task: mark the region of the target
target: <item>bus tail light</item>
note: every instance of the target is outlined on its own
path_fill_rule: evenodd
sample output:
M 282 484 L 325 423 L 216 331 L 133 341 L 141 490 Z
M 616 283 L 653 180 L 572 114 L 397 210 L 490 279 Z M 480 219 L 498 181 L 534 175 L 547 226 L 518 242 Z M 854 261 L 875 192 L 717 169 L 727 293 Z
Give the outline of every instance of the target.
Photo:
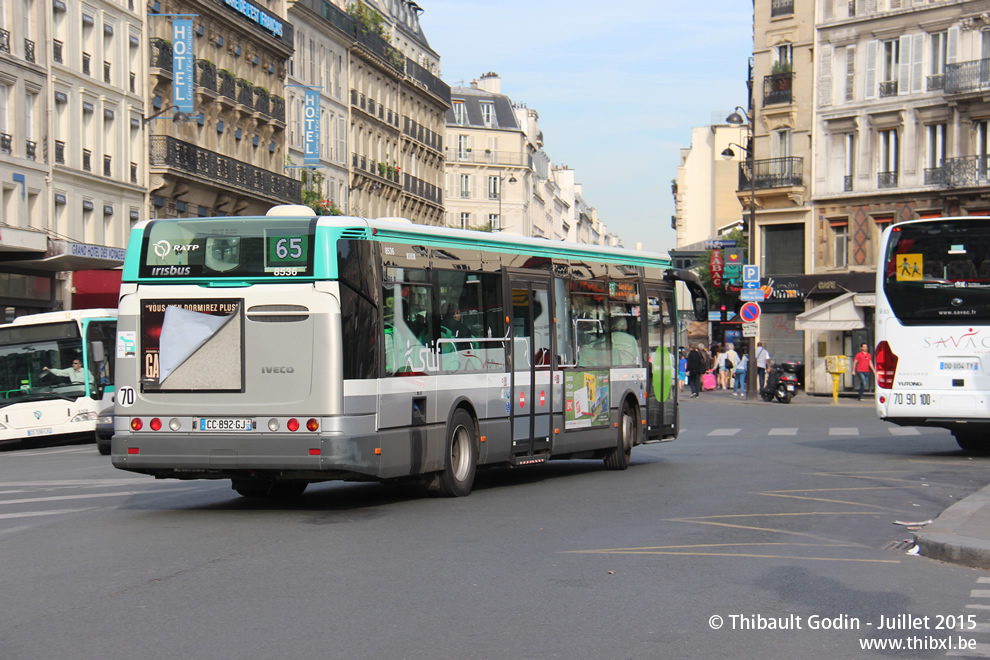
M 153 418 L 149 423 L 149 427 L 154 431 L 159 431 L 162 427 L 162 423 L 161 419 L 157 418 Z
M 294 418 L 290 418 L 287 423 L 286 426 L 289 431 L 294 432 L 299 429 L 299 421 Z
M 319 428 L 319 422 L 314 418 L 312 418 L 307 421 L 306 426 L 307 430 L 311 432 L 316 432 Z
M 143 427 L 143 421 L 139 418 L 133 418 L 130 423 L 130 426 L 133 431 L 140 431 Z
M 882 341 L 877 345 L 876 352 L 876 368 L 877 382 L 878 386 L 884 389 L 891 389 L 894 381 L 898 358 L 892 351 L 887 341 Z

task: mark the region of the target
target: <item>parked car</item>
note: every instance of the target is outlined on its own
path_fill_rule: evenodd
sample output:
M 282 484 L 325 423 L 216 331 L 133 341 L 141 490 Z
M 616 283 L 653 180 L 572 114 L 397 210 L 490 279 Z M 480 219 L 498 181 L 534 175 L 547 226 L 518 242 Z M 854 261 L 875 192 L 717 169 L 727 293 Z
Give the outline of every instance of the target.
M 114 433 L 114 427 L 113 423 L 114 419 L 114 410 L 112 405 L 100 411 L 95 432 L 98 451 L 102 455 L 109 455 L 111 451 L 111 439 Z

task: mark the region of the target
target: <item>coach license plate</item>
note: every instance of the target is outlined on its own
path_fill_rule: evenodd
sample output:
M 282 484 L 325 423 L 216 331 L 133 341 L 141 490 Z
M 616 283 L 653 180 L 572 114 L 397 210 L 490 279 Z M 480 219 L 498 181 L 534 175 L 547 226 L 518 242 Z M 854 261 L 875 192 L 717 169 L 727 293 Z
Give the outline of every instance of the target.
M 978 360 L 941 360 L 939 363 L 939 369 L 943 371 L 978 371 L 980 364 Z
M 253 420 L 241 418 L 202 418 L 196 427 L 199 431 L 252 431 L 254 426 Z

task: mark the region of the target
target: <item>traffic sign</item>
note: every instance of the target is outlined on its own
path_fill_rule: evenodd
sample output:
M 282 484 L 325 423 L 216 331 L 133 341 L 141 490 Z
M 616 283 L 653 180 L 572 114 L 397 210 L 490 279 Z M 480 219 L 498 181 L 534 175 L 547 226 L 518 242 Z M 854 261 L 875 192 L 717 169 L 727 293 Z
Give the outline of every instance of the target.
M 759 288 L 745 288 L 739 291 L 739 298 L 741 301 L 752 302 L 763 302 L 765 299 L 765 292 Z
M 760 305 L 756 302 L 746 302 L 741 308 L 739 313 L 741 320 L 745 323 L 753 323 L 759 319 L 761 312 Z
M 746 323 L 742 325 L 742 333 L 743 337 L 759 337 L 759 323 Z
M 760 278 L 760 270 L 758 265 L 747 264 L 743 266 L 743 282 L 759 282 Z

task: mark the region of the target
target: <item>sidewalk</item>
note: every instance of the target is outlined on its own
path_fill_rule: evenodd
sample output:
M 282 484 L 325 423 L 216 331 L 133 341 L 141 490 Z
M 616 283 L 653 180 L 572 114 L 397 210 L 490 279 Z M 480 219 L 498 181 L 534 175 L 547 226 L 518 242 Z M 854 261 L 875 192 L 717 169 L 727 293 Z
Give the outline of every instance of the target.
M 864 394 L 864 398 L 860 401 L 856 392 L 840 393 L 837 402 L 833 399 L 832 395 L 811 395 L 799 390 L 788 405 L 850 405 L 870 407 L 874 406 L 873 392 Z M 769 405 L 771 403 L 775 405 L 783 405 L 778 402 L 767 402 L 758 397 L 755 401 L 747 400 L 745 396 L 739 397 L 733 396 L 731 390 L 703 391 L 697 399 L 691 399 L 690 387 L 685 387 L 680 393 L 680 403 L 686 403 L 706 401 L 710 403 L 714 401 Z
M 940 514 L 934 522 L 915 534 L 915 540 L 920 549 L 920 554 L 933 559 L 986 569 L 990 567 L 990 485 L 951 506 Z

